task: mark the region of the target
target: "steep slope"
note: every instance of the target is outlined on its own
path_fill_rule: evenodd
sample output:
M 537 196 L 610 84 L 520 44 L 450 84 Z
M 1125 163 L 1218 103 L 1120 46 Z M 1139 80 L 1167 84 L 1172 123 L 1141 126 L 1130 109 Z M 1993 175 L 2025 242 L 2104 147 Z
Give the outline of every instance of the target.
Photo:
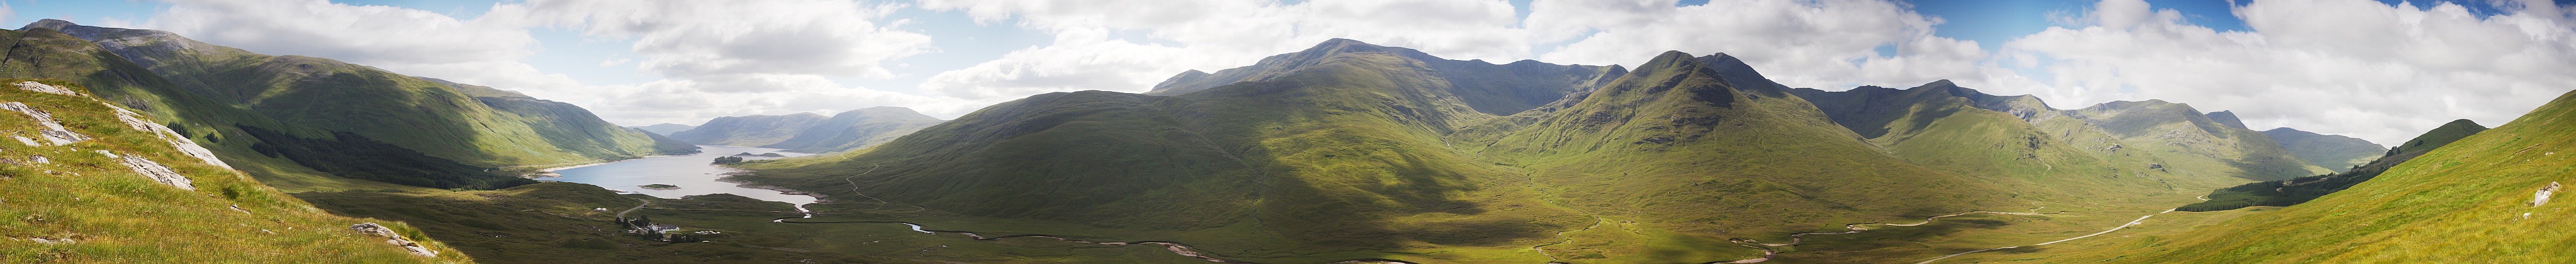
M 2183 233 L 2093 247 L 2045 249 L 2036 252 L 2062 255 L 2043 258 L 2000 255 L 1996 256 L 2050 262 L 2179 263 L 2335 263 L 2368 262 L 2533 263 L 2563 262 L 2576 253 L 2576 233 L 2560 232 L 2563 226 L 2576 225 L 2572 204 L 2563 201 L 2543 203 L 2539 197 L 2564 194 L 2564 188 L 2552 188 L 2576 179 L 2566 168 L 2576 165 L 2576 93 L 2568 93 L 2507 124 L 2450 142 L 2390 169 L 2371 180 L 2303 204 L 2248 215 Z
M 1252 170 L 1229 154 L 1207 143 L 1211 140 L 1182 126 L 1169 108 L 1181 105 L 1184 99 L 1095 91 L 1041 94 L 986 108 L 863 153 L 849 156 L 848 161 L 801 160 L 824 163 L 761 167 L 763 175 L 812 175 L 820 178 L 803 179 L 791 186 L 841 197 L 857 195 L 845 191 L 855 188 L 872 197 L 966 214 L 1016 218 L 1076 219 L 1098 224 L 1186 227 L 1215 225 L 1242 216 L 1250 201 L 1234 193 L 1249 192 Z M 1136 214 L 1134 208 L 1156 208 L 1157 214 Z M 883 207 L 878 204 L 839 204 L 843 206 Z
M 2185 193 L 2243 181 L 2230 175 L 2190 175 L 2171 172 L 2159 157 L 2127 155 L 2105 148 L 2087 148 L 2077 137 L 2108 134 L 2090 129 L 2053 133 L 2008 112 L 1977 107 L 1980 101 L 2016 100 L 1986 94 L 1942 80 L 1905 90 L 1868 86 L 1834 92 L 1802 88 L 1791 92 L 1813 102 L 1837 123 L 1851 129 L 1875 145 L 1884 147 L 1890 154 L 1932 168 L 1973 177 L 2002 186 L 2028 200 L 2046 202 L 2058 209 L 2097 210 L 2120 207 L 2160 207 L 2187 200 Z
M 2385 155 L 2385 147 L 2365 140 L 2338 135 L 2325 135 L 2283 127 L 2261 132 L 2281 144 L 2283 148 L 2305 160 L 2322 167 L 2341 172 L 2347 171 Z
M 43 20 L 21 29 L 58 31 L 88 41 L 167 80 L 176 87 L 281 121 L 330 131 L 349 132 L 434 156 L 485 167 L 569 164 L 686 151 L 653 141 L 649 136 L 615 127 L 574 106 L 519 96 L 470 91 L 436 81 L 397 74 L 379 69 L 327 59 L 298 56 L 269 56 L 194 41 L 168 32 L 84 26 L 58 20 Z
M 456 83 L 434 78 L 418 77 L 424 80 L 444 85 L 469 96 L 504 115 L 515 117 L 530 126 L 536 134 L 558 149 L 573 151 L 587 156 L 608 157 L 620 157 L 629 153 L 664 154 L 680 154 L 697 152 L 697 146 L 685 142 L 652 136 L 607 122 L 587 110 L 571 104 L 534 98 L 517 92 L 497 89 L 485 86 Z M 642 151 L 640 147 L 649 147 L 650 151 Z
M 2182 211 L 2203 211 L 2230 210 L 2253 206 L 2288 206 L 2306 202 L 2325 195 L 2341 191 L 2374 178 L 2391 168 L 2452 142 L 2488 129 L 2466 119 L 2453 121 L 2408 141 L 2403 147 L 2391 149 L 2382 156 L 2366 164 L 2354 166 L 2350 171 L 2286 180 L 2251 183 L 2213 191 L 2208 196 L 2209 201 L 2183 206 L 2176 209 Z
M 400 222 L 342 217 L 328 214 L 236 171 L 185 135 L 143 115 L 85 95 L 84 88 L 63 81 L 0 80 L 0 131 L 8 131 L 14 141 L 0 144 L 0 184 L 1 193 L 0 220 L 0 258 L 12 262 L 178 263 L 186 262 L 461 263 L 471 260 Z M 374 236 L 351 228 L 371 221 L 394 237 Z
M 800 131 L 791 138 L 761 147 L 785 149 L 789 151 L 816 153 L 827 153 L 854 150 L 885 143 L 944 121 L 901 107 L 870 107 L 836 114 L 831 118 Z
M 1563 102 L 1564 108 L 1544 108 L 1496 122 L 1494 126 L 1507 131 L 1491 141 L 1475 140 L 1481 154 L 1531 169 L 1528 176 L 1557 203 L 1608 220 L 1635 222 L 1637 233 L 1623 238 L 1589 238 L 1609 241 L 1576 241 L 1578 245 L 1615 241 L 1642 244 L 1629 246 L 1573 246 L 1554 249 L 1612 256 L 1607 262 L 1710 261 L 1715 255 L 1655 257 L 1650 248 L 1713 252 L 1736 245 L 1722 242 L 1730 238 L 1752 238 L 1773 243 L 1785 242 L 1789 233 L 1823 229 L 1849 223 L 1886 222 L 1989 208 L 2007 208 L 2019 204 L 2004 202 L 2009 194 L 1972 178 L 1921 167 L 1884 154 L 1841 127 L 1808 102 L 1752 74 L 1727 77 L 1707 62 L 1725 60 L 1725 55 L 1702 59 L 1669 51 L 1601 88 Z
M 316 129 L 272 119 L 262 114 L 211 99 L 201 93 L 182 90 L 167 80 L 104 49 L 101 45 L 48 29 L 38 28 L 25 31 L 0 31 L 0 40 L 8 43 L 7 60 L 0 60 L 0 77 L 69 80 L 84 87 L 96 96 L 153 117 L 193 138 L 237 169 L 259 178 L 262 182 L 288 190 L 382 189 L 400 186 L 381 182 L 347 180 L 351 178 L 366 179 L 376 175 L 454 183 L 450 185 L 429 184 L 422 187 L 453 188 L 523 184 L 533 181 L 494 174 L 472 166 L 450 166 L 456 162 L 401 148 L 349 148 L 344 142 L 380 142 L 354 134 Z M 321 159 L 358 162 L 347 165 L 310 168 L 305 163 L 328 162 Z
M 628 127 L 642 130 L 660 135 L 666 135 L 695 128 L 694 126 L 670 123 L 661 123 L 652 125 L 632 127 Z
M 796 113 L 785 115 L 758 115 L 715 118 L 697 127 L 667 135 L 671 138 L 694 144 L 744 146 L 757 146 L 773 144 L 788 140 L 808 129 L 828 120 L 828 117 L 811 113 Z

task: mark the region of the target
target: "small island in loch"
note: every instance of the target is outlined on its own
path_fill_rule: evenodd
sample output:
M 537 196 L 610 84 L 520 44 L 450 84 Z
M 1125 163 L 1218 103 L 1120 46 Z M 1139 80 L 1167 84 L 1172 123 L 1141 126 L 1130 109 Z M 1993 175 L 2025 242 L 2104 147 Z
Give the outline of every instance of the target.
M 653 190 L 671 190 L 680 189 L 680 187 L 678 186 L 666 184 L 649 184 L 647 185 L 642 185 L 638 186 L 640 187 Z

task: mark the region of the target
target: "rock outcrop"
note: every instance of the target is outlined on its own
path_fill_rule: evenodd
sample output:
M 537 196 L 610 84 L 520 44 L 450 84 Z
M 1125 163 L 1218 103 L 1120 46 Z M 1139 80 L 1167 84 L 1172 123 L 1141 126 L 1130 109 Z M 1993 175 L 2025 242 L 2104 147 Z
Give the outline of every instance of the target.
M 30 118 L 41 126 L 41 131 L 34 131 L 46 143 L 56 146 L 65 145 L 90 139 L 85 136 L 68 130 L 58 122 L 52 118 L 52 115 L 41 110 L 35 109 L 25 104 L 17 102 L 0 103 L 0 108 L 20 113 Z M 34 142 L 31 140 L 22 140 L 22 142 Z
M 19 89 L 51 94 L 71 96 L 81 96 L 79 92 L 59 86 L 54 86 L 32 81 L 22 81 L 13 85 Z
M 97 150 L 95 152 L 117 161 L 141 175 L 160 183 L 186 190 L 194 190 L 191 180 L 179 174 L 166 166 L 142 157 L 121 155 L 115 154 L 107 150 Z
M 438 253 L 431 250 L 396 233 L 390 229 L 375 223 L 369 222 L 349 226 L 351 230 L 368 235 L 388 239 L 384 242 L 404 248 L 413 254 L 425 257 L 435 257 Z
M 2535 197 L 2531 205 L 2536 207 L 2543 205 L 2549 201 L 2554 192 L 2560 189 L 2561 185 L 2557 182 L 2552 182 L 2535 192 Z
M 131 128 L 153 134 L 165 141 L 184 154 L 197 159 L 207 164 L 231 169 L 232 167 L 222 161 L 209 150 L 197 144 L 186 135 L 181 134 L 163 125 L 139 118 L 140 114 L 135 113 L 114 105 L 107 105 L 108 108 L 115 110 L 115 114 L 121 122 Z

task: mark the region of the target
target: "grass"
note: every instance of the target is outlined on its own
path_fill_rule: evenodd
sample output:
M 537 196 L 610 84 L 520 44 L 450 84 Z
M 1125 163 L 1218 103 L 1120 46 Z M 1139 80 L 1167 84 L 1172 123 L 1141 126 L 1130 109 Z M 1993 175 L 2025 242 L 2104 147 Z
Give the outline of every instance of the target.
M 2531 206 L 2533 192 L 2548 183 L 2576 180 L 2564 169 L 2576 163 L 2570 156 L 2556 156 L 2557 152 L 2576 153 L 2576 94 L 2564 95 L 2510 123 L 2453 142 L 2392 168 L 2374 179 L 2303 204 L 2238 217 L 2219 224 L 2155 239 L 2042 252 L 2055 262 L 2258 263 L 2341 262 L 2460 262 L 2537 263 L 2566 261 L 2565 256 L 2576 255 L 2576 246 L 2562 242 L 2576 238 L 2553 229 L 2576 223 L 2562 203 Z
M 471 96 L 466 93 L 479 90 L 332 60 L 298 56 L 272 56 L 195 42 L 166 32 L 71 26 L 101 39 L 126 39 L 126 48 L 112 50 L 47 28 L 8 32 L 9 38 L 21 42 L 11 61 L 25 61 L 0 68 L 0 76 L 70 80 L 91 88 L 93 92 L 152 116 L 214 135 L 204 137 L 231 139 L 251 137 L 233 126 L 256 127 L 311 138 L 332 138 L 332 132 L 348 132 L 436 157 L 482 167 L 521 166 L 539 168 L 689 151 L 694 147 L 660 142 L 650 136 L 612 125 L 577 107 L 563 103 L 509 95 Z M 248 163 L 262 163 L 249 172 L 289 189 L 335 190 L 373 187 L 298 168 L 285 158 L 250 158 Z M 202 140 L 221 154 L 248 154 L 253 140 Z
M 1735 90 L 1688 56 L 1658 60 L 1575 101 L 1554 102 L 1514 116 L 1494 116 L 1455 100 L 1417 61 L 1376 53 L 1348 53 L 1296 72 L 1172 97 L 1093 92 L 1047 94 L 998 105 L 870 150 L 811 158 L 750 162 L 759 173 L 738 178 L 826 194 L 830 198 L 816 209 L 848 219 L 902 220 L 983 232 L 1180 241 L 1229 259 L 1310 262 L 1378 258 L 1425 262 L 1659 262 L 1720 261 L 1759 257 L 1761 251 L 1727 241 L 1738 237 L 1781 242 L 1794 232 L 1840 229 L 1844 223 L 1918 221 L 1921 217 L 1973 210 L 2009 210 L 2039 207 L 2088 213 L 2128 213 L 2134 205 L 2163 208 L 2191 201 L 2189 187 L 2213 188 L 2242 181 L 2224 176 L 2177 181 L 2095 172 L 2056 172 L 2039 162 L 2013 159 L 2029 152 L 2076 168 L 2105 169 L 2127 162 L 2142 168 L 2153 158 L 2101 158 L 2072 146 L 2013 152 L 1959 151 L 2029 141 L 2019 136 L 2050 134 L 1999 112 L 1949 105 L 1961 118 L 1926 116 L 1900 134 L 1931 138 L 1959 137 L 1979 140 L 1863 141 L 1805 102 L 1780 90 Z M 1953 239 L 2003 245 L 2127 221 L 2113 217 L 2058 219 L 2045 228 L 1943 233 Z M 1838 246 L 1788 250 L 1817 253 L 1869 251 L 1872 247 Z M 1939 248 L 1892 248 L 1885 251 L 1930 254 Z M 2087 193 L 2112 188 L 2120 194 Z
M 43 94 L 10 88 L 0 90 L 0 101 L 21 102 L 47 112 L 71 130 L 95 138 L 65 146 L 28 146 L 14 143 L 0 144 L 0 155 L 13 164 L 0 167 L 0 190 L 0 212 L 0 246 L 0 258 L 15 262 L 155 263 L 160 262 L 263 262 L 290 261 L 390 263 L 433 262 L 469 262 L 469 258 L 401 222 L 337 216 L 325 213 L 235 171 L 206 164 L 178 153 L 170 144 L 150 133 L 131 129 L 118 121 L 108 106 L 89 98 Z M 170 167 L 193 181 L 194 192 L 156 183 L 92 150 L 146 158 Z M 443 254 L 436 258 L 416 257 L 374 238 L 347 230 L 351 224 L 378 222 Z M 0 112 L 0 129 L 24 137 L 38 126 L 24 115 Z M 31 239 L 74 240 L 68 244 L 41 244 Z M 51 163 L 34 163 L 31 157 L 46 157 Z M 44 81 L 49 84 L 78 87 L 66 82 Z
M 2252 206 L 2288 206 L 2306 202 L 2325 195 L 2344 190 L 2373 178 L 2396 166 L 2441 146 L 2487 129 L 2469 120 L 2461 119 L 2437 128 L 2388 151 L 2386 155 L 2363 165 L 2355 166 L 2350 171 L 2279 181 L 2258 182 L 2212 191 L 2207 197 L 2211 200 L 2176 208 L 2183 211 L 2205 211 L 2228 210 Z
M 412 223 L 430 236 L 444 237 L 458 250 L 490 263 L 669 263 L 740 262 L 942 263 L 947 262 L 990 263 L 1170 263 L 1199 262 L 1154 246 L 1111 246 L 1070 243 L 1038 238 L 981 241 L 957 234 L 924 234 L 893 223 L 772 223 L 773 219 L 798 216 L 788 204 L 720 194 L 668 199 L 639 195 L 618 195 L 599 187 L 573 183 L 550 182 L 489 191 L 359 191 L 298 193 L 298 197 L 316 202 L 332 213 L 398 219 Z M 666 243 L 619 233 L 614 214 L 642 203 L 638 200 L 652 200 L 651 205 L 627 215 L 683 227 L 680 232 L 715 231 L 698 243 Z M 936 229 L 980 230 L 996 226 L 990 223 L 969 225 L 933 219 L 920 221 Z M 832 222 L 844 219 L 825 216 L 797 221 Z M 978 231 L 988 236 L 1012 234 Z

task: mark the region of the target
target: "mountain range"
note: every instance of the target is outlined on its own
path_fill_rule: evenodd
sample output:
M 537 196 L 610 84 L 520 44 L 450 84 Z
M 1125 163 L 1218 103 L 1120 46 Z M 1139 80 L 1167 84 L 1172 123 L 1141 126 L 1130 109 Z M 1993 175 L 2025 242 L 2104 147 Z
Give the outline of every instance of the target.
M 1635 67 L 1443 60 L 1409 49 L 1337 40 L 1218 73 L 1184 72 L 1144 94 L 1092 91 L 1044 94 L 996 105 L 865 151 L 745 165 L 757 173 L 734 178 L 841 197 L 813 207 L 823 212 L 875 219 L 1004 221 L 1088 226 L 1069 230 L 1051 224 L 993 227 L 986 231 L 1185 241 L 1214 254 L 1257 263 L 1380 259 L 1430 261 L 1467 259 L 1606 262 L 1708 262 L 1765 257 L 1764 252 L 1806 250 L 1763 245 L 1793 240 L 1791 233 L 1839 229 L 1844 223 L 1893 222 L 1972 211 L 2115 212 L 2134 205 L 2177 205 L 2216 187 L 2328 173 L 2233 119 L 2216 119 L 2187 105 L 2159 101 L 2117 102 L 2070 110 L 2053 109 L 2033 97 L 1986 95 L 1942 81 L 1907 90 L 1867 87 L 1838 92 L 1791 88 L 1771 82 L 1733 56 L 1666 53 Z
M 2171 262 L 2194 263 L 2418 261 L 2551 262 L 2576 251 L 2547 228 L 2572 222 L 2546 200 L 2565 179 L 2576 92 L 2492 130 L 2463 119 L 2386 150 L 2368 141 L 2289 129 L 2251 130 L 2233 113 L 2160 100 L 2118 101 L 2062 110 L 2030 95 L 1992 95 L 1942 79 L 1908 88 L 1864 86 L 1838 91 L 1782 86 L 1734 55 L 1664 52 L 1630 67 L 1448 59 L 1405 48 L 1338 38 L 1237 68 L 1182 72 L 1141 93 L 1086 91 L 1038 94 L 942 120 L 901 107 L 869 107 L 827 116 L 811 113 L 722 117 L 703 123 L 618 127 L 577 106 L 501 89 L 413 76 L 322 58 L 257 54 L 151 30 L 93 27 L 48 19 L 0 35 L 9 44 L 0 66 L 0 128 L 20 144 L 0 144 L 0 188 L 0 213 L 0 259 L 87 262 L 503 262 L 1198 263 L 1562 263 Z M 823 155 L 739 162 L 725 180 L 818 196 L 820 203 L 800 206 L 723 194 L 666 198 L 521 177 L 540 168 L 697 151 L 695 145 L 759 146 Z M 633 221 L 685 224 L 695 242 L 617 231 Z
M 668 134 L 674 139 L 697 144 L 748 146 L 785 149 L 789 151 L 816 153 L 839 152 L 860 149 L 884 143 L 944 121 L 901 107 L 870 107 L 840 113 L 830 117 L 809 113 L 800 113 L 785 115 L 758 115 L 715 118 L 700 126 L 690 127 Z M 671 125 L 663 128 L 677 128 Z

